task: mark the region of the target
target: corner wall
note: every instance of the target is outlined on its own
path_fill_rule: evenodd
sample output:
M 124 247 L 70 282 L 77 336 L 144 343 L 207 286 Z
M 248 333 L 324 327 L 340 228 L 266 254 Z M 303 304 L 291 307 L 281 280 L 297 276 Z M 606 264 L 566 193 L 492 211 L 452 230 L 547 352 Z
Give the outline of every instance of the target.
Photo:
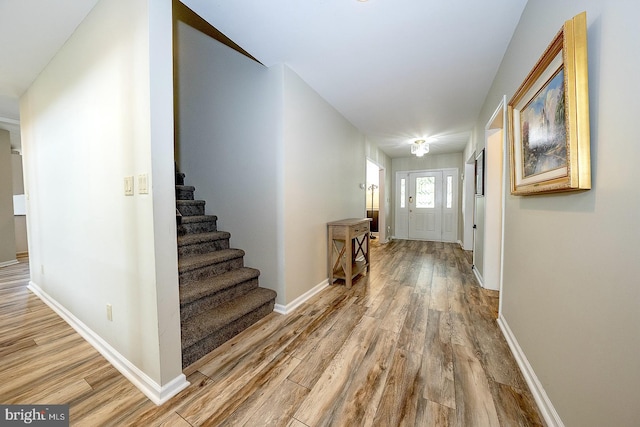
M 634 77 L 640 73 L 640 59 L 633 52 L 640 52 L 640 40 L 636 29 L 640 6 L 637 2 L 585 0 L 572 1 L 538 0 L 527 4 L 479 117 L 477 129 L 482 129 L 504 93 L 510 99 L 544 50 L 565 21 L 583 11 L 587 11 L 592 180 L 592 189 L 587 192 L 526 197 L 507 196 L 505 216 L 504 277 L 502 307 L 504 319 L 557 414 L 550 412 L 553 422 L 570 426 L 640 426 L 640 408 L 636 403 L 640 392 L 640 371 L 637 367 L 640 350 L 640 290 L 636 268 L 638 261 L 640 194 L 637 187 L 636 165 L 640 152 L 634 125 L 640 115 L 640 81 Z M 476 141 L 484 141 L 478 130 Z
M 167 397 L 181 380 L 179 312 L 173 175 L 171 65 L 171 2 L 167 0 L 102 0 L 94 8 L 21 98 L 21 117 L 29 239 L 32 288 L 86 333 L 92 343 L 112 357 L 110 361 L 136 378 L 128 377 L 157 402 Z M 137 180 L 139 174 L 149 174 L 150 194 L 139 194 Z M 135 177 L 134 196 L 124 196 L 124 176 Z M 107 320 L 106 304 L 113 305 L 113 321 Z M 168 80 L 169 98 L 158 85 L 166 85 Z M 169 121 L 158 125 L 168 113 Z
M 278 292 L 277 303 L 284 304 L 285 292 L 283 273 L 282 230 L 278 218 L 283 213 L 280 184 L 282 149 L 282 70 L 270 70 L 182 22 L 178 22 L 177 30 L 176 77 L 178 122 L 176 139 L 180 162 L 179 169 L 186 174 L 185 184 L 196 186 L 195 198 L 206 201 L 206 214 L 218 216 L 218 228 L 231 233 L 230 245 L 245 250 L 245 265 L 261 270 L 260 285 Z
M 364 193 L 359 184 L 365 182 L 365 163 L 364 136 L 288 67 L 282 64 L 267 68 L 179 21 L 177 37 L 178 145 L 181 172 L 185 172 L 187 184 L 196 185 L 196 197 L 207 201 L 206 213 L 217 215 L 219 228 L 231 233 L 231 244 L 246 251 L 245 264 L 261 270 L 260 285 L 278 292 L 276 303 L 286 309 L 291 302 L 327 282 L 327 222 L 348 217 L 365 217 Z

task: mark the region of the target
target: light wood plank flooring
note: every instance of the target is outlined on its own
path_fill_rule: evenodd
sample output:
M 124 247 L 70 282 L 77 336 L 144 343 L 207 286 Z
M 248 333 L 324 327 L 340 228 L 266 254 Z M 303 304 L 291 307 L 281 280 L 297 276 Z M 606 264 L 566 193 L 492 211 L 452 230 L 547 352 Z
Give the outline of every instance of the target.
M 362 426 L 544 426 L 531 395 L 496 324 L 498 294 L 478 287 L 470 267 L 469 258 L 457 245 L 430 242 L 394 241 L 385 245 L 373 244 L 371 273 L 358 279 L 350 291 L 339 283 L 331 286 L 286 317 L 273 313 L 185 370 L 191 385 L 163 406 L 156 407 L 50 309 L 28 291 L 28 259 L 0 270 L 0 403 L 44 404 L 69 403 L 71 425 L 86 426 Z

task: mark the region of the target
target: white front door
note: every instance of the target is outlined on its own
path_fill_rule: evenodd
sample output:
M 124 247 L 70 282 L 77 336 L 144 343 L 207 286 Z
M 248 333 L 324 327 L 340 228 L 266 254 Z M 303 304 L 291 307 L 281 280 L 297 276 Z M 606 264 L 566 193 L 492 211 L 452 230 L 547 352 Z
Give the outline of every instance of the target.
M 458 239 L 457 233 L 458 227 L 458 198 L 457 169 L 445 169 L 441 170 L 407 172 L 399 172 L 396 176 L 396 237 L 408 239 L 454 242 Z
M 432 240 L 441 240 L 442 218 L 442 172 L 419 172 L 419 173 L 409 173 L 409 239 Z

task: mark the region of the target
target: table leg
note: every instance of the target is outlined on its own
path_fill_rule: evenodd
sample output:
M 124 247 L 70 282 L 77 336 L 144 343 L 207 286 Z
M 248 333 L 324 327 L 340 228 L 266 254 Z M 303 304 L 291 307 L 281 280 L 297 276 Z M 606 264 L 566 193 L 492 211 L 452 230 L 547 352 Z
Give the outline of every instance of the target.
M 345 254 L 349 256 L 352 259 L 347 259 L 345 264 L 345 284 L 347 289 L 350 289 L 352 285 L 352 276 L 353 254 L 353 241 L 349 235 L 345 240 Z

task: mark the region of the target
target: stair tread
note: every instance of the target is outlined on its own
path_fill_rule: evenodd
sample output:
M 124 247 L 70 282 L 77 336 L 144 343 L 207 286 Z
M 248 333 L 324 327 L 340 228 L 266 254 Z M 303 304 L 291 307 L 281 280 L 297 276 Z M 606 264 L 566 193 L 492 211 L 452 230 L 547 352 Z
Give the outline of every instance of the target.
M 194 344 L 225 326 L 260 307 L 276 297 L 276 292 L 272 290 L 258 287 L 254 289 L 242 296 L 233 300 L 222 304 L 183 321 L 181 327 L 182 331 L 183 349 Z
M 181 236 L 178 236 L 178 246 L 182 246 L 186 245 L 219 240 L 230 239 L 230 233 L 223 231 L 216 231 L 214 232 L 208 232 L 189 234 Z
M 213 221 L 217 220 L 217 216 L 213 215 L 195 215 L 191 216 L 187 216 L 182 218 L 182 222 L 183 224 L 190 223 Z
M 232 270 L 222 274 L 203 280 L 194 282 L 180 287 L 180 302 L 182 306 L 209 295 L 211 295 L 233 286 L 259 277 L 260 273 L 259 270 L 247 267 Z
M 182 185 L 177 184 L 175 185 L 176 189 L 186 191 L 195 191 L 195 187 L 194 186 Z
M 176 200 L 176 204 L 181 205 L 204 205 L 207 203 L 203 200 Z
M 246 254 L 242 249 L 230 249 L 224 249 L 206 253 L 181 257 L 178 261 L 178 269 L 180 273 L 193 270 L 202 267 L 215 264 L 242 257 Z

